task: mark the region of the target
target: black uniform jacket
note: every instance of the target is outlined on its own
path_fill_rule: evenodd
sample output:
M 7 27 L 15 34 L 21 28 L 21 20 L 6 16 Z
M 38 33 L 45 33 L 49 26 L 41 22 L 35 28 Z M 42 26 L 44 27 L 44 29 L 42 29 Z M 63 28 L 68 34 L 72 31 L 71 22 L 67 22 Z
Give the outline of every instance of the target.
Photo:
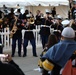
M 50 33 L 50 28 L 49 28 L 51 24 L 52 24 L 51 19 L 52 18 L 48 17 L 48 20 L 44 19 L 42 21 L 42 25 L 46 25 L 46 27 L 44 27 L 44 26 L 40 28 L 40 34 L 42 35 L 46 35 L 47 37 Z M 48 26 L 48 27 L 47 28 L 47 26 Z
M 41 25 L 41 15 L 36 15 L 35 25 L 36 24 L 37 25 Z
M 30 30 L 36 29 L 35 28 L 34 24 L 30 24 L 29 27 L 24 28 L 29 31 L 25 31 L 24 35 L 24 39 L 30 40 L 35 38 L 34 37 L 33 31 Z
M 21 20 L 17 20 L 16 24 L 17 28 L 17 30 L 13 36 L 13 38 L 22 38 L 22 32 L 21 32 L 23 28 L 22 24 L 21 26 L 22 22 Z M 13 19 L 12 23 L 12 27 L 13 27 L 15 21 Z M 12 29 L 13 28 L 11 28 L 11 29 Z

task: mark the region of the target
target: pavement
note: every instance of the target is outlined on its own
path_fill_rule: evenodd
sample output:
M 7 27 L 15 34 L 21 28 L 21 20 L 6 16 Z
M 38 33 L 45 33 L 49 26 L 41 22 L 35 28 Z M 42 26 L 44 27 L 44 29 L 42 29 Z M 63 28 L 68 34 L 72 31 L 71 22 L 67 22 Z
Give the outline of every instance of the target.
M 29 48 L 27 51 L 27 56 L 25 57 L 18 57 L 18 52 L 16 50 L 15 57 L 12 58 L 19 66 L 23 71 L 26 75 L 41 75 L 41 74 L 38 70 L 38 61 L 41 53 L 43 49 L 40 47 L 38 48 L 37 49 L 37 53 L 38 57 L 33 57 L 32 50 L 32 48 Z M 4 53 L 8 53 L 11 54 L 11 50 L 7 51 L 4 51 Z M 22 50 L 22 54 L 23 56 L 23 52 Z

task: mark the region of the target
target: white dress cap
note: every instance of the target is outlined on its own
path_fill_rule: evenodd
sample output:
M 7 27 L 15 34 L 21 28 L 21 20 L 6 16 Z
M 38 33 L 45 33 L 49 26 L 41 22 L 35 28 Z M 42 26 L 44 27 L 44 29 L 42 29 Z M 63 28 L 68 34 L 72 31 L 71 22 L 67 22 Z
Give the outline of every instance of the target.
M 47 13 L 51 13 L 51 10 L 47 9 L 44 11 Z
M 31 17 L 31 15 L 29 14 L 27 14 L 26 17 Z
M 61 23 L 64 27 L 68 25 L 69 23 L 70 25 L 70 21 L 68 20 L 63 20 Z
M 61 15 L 57 15 L 57 19 L 58 18 L 62 19 Z

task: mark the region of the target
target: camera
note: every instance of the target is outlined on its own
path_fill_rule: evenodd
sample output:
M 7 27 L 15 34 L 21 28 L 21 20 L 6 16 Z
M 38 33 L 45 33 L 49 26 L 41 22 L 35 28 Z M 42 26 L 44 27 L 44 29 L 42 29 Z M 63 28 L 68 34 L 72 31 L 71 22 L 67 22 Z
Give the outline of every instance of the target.
M 0 54 L 0 61 L 5 62 L 3 61 L 8 61 L 6 59 L 8 56 L 8 54 Z

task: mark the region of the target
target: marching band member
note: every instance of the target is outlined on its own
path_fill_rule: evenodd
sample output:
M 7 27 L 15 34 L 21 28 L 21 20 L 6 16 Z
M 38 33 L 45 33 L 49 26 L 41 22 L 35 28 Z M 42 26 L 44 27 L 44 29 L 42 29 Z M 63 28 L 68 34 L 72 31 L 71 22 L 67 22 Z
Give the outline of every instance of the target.
M 35 24 L 37 25 L 41 25 L 41 12 L 42 11 L 38 10 L 35 12 L 37 13 L 35 19 L 36 17 Z
M 52 24 L 52 20 L 51 22 L 52 18 L 50 16 L 50 11 L 46 11 L 46 16 L 47 17 L 43 18 L 42 23 L 40 30 L 40 34 L 42 42 L 42 45 L 43 49 L 46 43 L 47 43 L 48 37 L 50 34 L 50 25 Z
M 25 10 L 24 14 L 23 15 L 23 20 L 26 20 L 27 16 L 26 18 L 26 15 L 29 14 L 29 10 Z
M 4 18 L 4 14 L 0 9 L 0 19 L 3 19 Z
M 13 19 L 15 14 L 14 15 L 14 10 L 15 9 L 11 8 L 10 12 L 7 16 L 7 17 L 9 21 L 9 25 L 10 31 L 12 28 L 12 27 L 11 23 Z
M 63 28 L 70 26 L 70 21 L 66 19 L 61 22 L 61 23 L 63 26 Z
M 72 15 L 72 19 L 75 19 L 76 21 L 76 0 L 73 4 L 73 6 L 71 10 Z
M 60 42 L 61 34 L 61 33 L 63 29 L 63 25 L 61 24 L 62 20 L 62 18 L 59 14 L 57 17 L 56 23 L 51 26 L 51 28 L 54 28 L 54 33 L 57 37 Z
M 40 56 L 40 58 L 38 64 L 38 65 L 42 71 L 42 75 L 50 75 L 47 70 L 44 69 L 41 65 L 42 65 L 41 62 L 43 62 L 45 59 L 42 61 L 41 59 L 42 57 L 49 49 L 50 48 L 58 42 L 56 35 L 52 34 L 50 34 L 48 38 L 48 41 L 46 45 L 45 46 L 45 47 L 42 52 Z
M 28 31 L 25 31 L 24 36 L 23 51 L 24 51 L 23 57 L 27 56 L 27 48 L 29 40 L 32 46 L 32 52 L 34 57 L 37 57 L 36 49 L 36 45 L 35 38 L 33 33 L 34 32 L 30 30 L 33 30 L 35 28 L 34 21 L 33 23 L 31 19 L 33 18 L 32 15 L 28 14 L 28 16 L 27 14 L 25 18 L 26 20 L 25 25 L 25 29 Z
M 10 30 L 11 34 L 10 32 L 10 38 L 12 38 L 12 57 L 14 57 L 15 53 L 16 45 L 16 41 L 18 41 L 18 56 L 21 57 L 21 50 L 22 38 L 22 31 L 21 33 L 22 29 L 23 25 L 22 27 L 22 21 L 17 18 L 17 17 L 13 15 L 13 18 L 11 24 L 11 32 Z
M 4 28 L 10 27 L 9 26 L 9 22 L 8 18 L 3 18 L 3 20 L 2 27 L 4 32 Z
M 75 42 L 76 40 L 76 21 L 74 19 L 73 22 L 71 26 L 74 30 L 75 32 Z
M 20 9 L 17 9 L 17 12 L 15 14 L 18 18 L 19 19 L 21 20 L 23 17 Z
M 2 42 L 1 33 L 0 35 L 0 54 L 3 53 L 3 46 Z M 0 33 L 2 30 L 2 26 L 3 20 L 0 20 Z
M 55 17 L 56 15 L 56 7 L 53 7 L 52 12 L 52 16 Z
M 2 10 L 4 14 L 4 17 L 7 17 L 9 13 L 9 12 L 8 8 L 4 5 L 3 4 Z

